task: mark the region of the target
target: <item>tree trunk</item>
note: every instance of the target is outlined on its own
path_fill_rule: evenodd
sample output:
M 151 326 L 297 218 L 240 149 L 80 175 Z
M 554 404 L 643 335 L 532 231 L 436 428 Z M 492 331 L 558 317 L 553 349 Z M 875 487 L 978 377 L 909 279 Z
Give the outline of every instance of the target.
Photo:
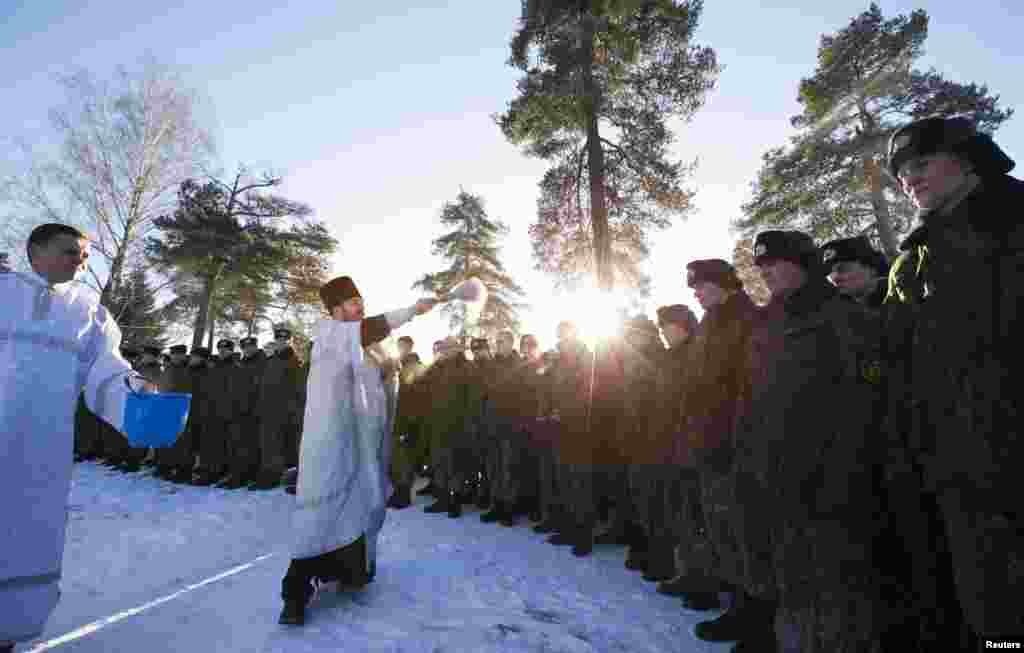
M 587 150 L 590 197 L 590 210 L 596 275 L 599 289 L 609 291 L 614 289 L 614 276 L 611 264 L 611 250 L 605 189 L 604 151 L 600 141 L 598 118 L 601 104 L 600 89 L 598 89 L 593 75 L 595 30 L 593 16 L 587 15 L 584 19 L 584 27 L 582 63 L 584 101 L 586 109 Z
M 209 320 L 212 305 L 216 282 L 216 276 L 209 276 L 204 281 L 204 287 L 202 297 L 202 301 L 196 316 L 193 328 L 193 335 L 192 348 L 201 347 L 203 338 L 207 331 L 207 324 Z
M 212 352 L 216 352 L 214 344 L 215 320 L 211 318 L 209 324 L 207 335 L 207 345 L 208 349 Z
M 899 254 L 897 237 L 893 227 L 890 209 L 888 201 L 884 194 L 884 189 L 882 181 L 882 168 L 873 155 L 867 155 L 864 160 L 865 174 L 869 191 L 871 195 L 871 201 L 882 246 L 885 253 L 889 258 L 893 258 Z

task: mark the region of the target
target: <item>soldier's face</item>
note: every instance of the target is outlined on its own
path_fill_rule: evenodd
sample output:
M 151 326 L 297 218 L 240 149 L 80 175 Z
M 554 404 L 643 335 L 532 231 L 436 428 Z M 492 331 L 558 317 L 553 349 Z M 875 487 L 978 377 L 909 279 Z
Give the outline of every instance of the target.
M 255 345 L 246 345 L 243 349 L 244 357 L 251 357 L 255 355 L 259 351 L 259 347 Z
M 227 347 L 218 347 L 218 355 L 222 360 L 230 358 L 233 354 L 233 350 Z
M 695 284 L 693 288 L 695 297 L 705 311 L 724 303 L 728 296 L 726 291 L 714 283 L 704 281 Z
M 834 264 L 829 278 L 842 294 L 852 296 L 859 296 L 872 289 L 877 275 L 874 269 L 854 261 L 844 261 Z
M 789 261 L 778 259 L 764 259 L 758 266 L 759 270 L 766 285 L 773 296 L 786 296 L 804 285 L 807 281 L 807 273 L 802 267 Z
M 528 360 L 535 361 L 539 359 L 541 355 L 537 341 L 531 337 L 524 337 L 520 343 L 520 348 L 522 353 Z
M 410 354 L 414 346 L 406 341 L 400 341 L 398 344 L 398 348 L 400 356 L 404 358 Z
M 150 366 L 157 362 L 157 358 L 150 354 L 143 354 L 139 360 L 139 364 L 145 366 Z
M 343 302 L 339 307 L 342 321 L 361 321 L 365 315 L 365 309 L 363 301 L 361 297 L 354 297 Z
M 171 363 L 177 365 L 181 365 L 186 361 L 187 357 L 185 354 L 175 353 L 171 353 Z
M 501 336 L 497 342 L 497 353 L 502 356 L 507 356 L 512 353 L 514 345 L 514 339 L 510 336 Z
M 903 190 L 919 209 L 929 209 L 938 207 L 964 184 L 970 167 L 953 155 L 945 153 L 937 153 L 908 160 L 896 171 Z
M 667 322 L 661 324 L 661 329 L 664 340 L 671 348 L 679 343 L 685 341 L 689 334 L 687 328 L 681 324 Z
M 32 266 L 36 273 L 45 278 L 52 284 L 65 283 L 72 280 L 81 272 L 85 270 L 89 256 L 89 242 L 84 239 L 79 239 L 67 234 L 62 234 L 57 236 L 44 245 L 40 246 L 32 246 Z

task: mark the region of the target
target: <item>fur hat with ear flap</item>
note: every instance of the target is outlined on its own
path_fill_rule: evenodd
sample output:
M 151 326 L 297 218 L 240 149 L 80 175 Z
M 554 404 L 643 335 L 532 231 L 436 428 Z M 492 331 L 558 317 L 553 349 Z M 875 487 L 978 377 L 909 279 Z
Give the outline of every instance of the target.
M 810 236 L 800 231 L 767 230 L 757 234 L 754 245 L 754 265 L 761 265 L 770 260 L 782 260 L 791 262 L 804 268 L 809 272 L 822 272 L 824 268 L 820 251 Z
M 1015 162 L 985 133 L 977 131 L 973 123 L 965 117 L 932 116 L 912 122 L 896 130 L 890 138 L 888 146 L 888 169 L 893 178 L 897 178 L 899 169 L 905 162 L 913 158 L 940 153 L 947 153 L 961 157 L 970 163 L 975 173 L 982 177 L 1008 174 L 1015 166 Z
M 351 277 L 347 276 L 343 276 L 333 279 L 320 288 L 319 293 L 322 300 L 327 311 L 331 312 L 335 306 L 342 305 L 345 301 L 361 296 Z

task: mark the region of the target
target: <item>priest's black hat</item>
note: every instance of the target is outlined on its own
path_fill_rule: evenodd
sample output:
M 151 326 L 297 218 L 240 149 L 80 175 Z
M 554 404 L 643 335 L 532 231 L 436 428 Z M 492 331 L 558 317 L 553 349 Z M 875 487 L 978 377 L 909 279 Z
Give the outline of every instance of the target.
M 319 294 L 328 312 L 332 311 L 334 307 L 339 305 L 350 299 L 361 296 L 353 280 L 348 276 L 343 276 L 333 279 L 319 289 Z
M 226 348 L 232 351 L 235 349 L 235 344 L 232 340 L 228 339 L 222 339 L 218 341 L 217 345 L 217 349 Z

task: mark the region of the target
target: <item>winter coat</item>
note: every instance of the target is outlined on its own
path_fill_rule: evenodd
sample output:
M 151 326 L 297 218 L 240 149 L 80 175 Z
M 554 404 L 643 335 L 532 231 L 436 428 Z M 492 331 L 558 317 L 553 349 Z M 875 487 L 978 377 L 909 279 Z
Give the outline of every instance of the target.
M 229 422 L 236 418 L 236 402 L 235 387 L 238 367 L 231 357 L 224 359 L 217 359 L 213 368 L 210 372 L 207 379 L 210 413 L 211 418 L 223 422 Z
M 436 444 L 443 447 L 453 447 L 461 452 L 472 444 L 471 431 L 475 404 L 471 403 L 472 370 L 470 362 L 460 353 L 452 357 L 435 362 L 426 372 L 422 378 L 429 401 L 430 409 L 424 421 L 424 430 L 432 445 Z
M 665 409 L 666 383 L 663 366 L 664 348 L 660 346 L 654 346 L 644 351 L 629 351 L 624 362 L 624 405 L 621 454 L 624 460 L 633 465 L 658 465 L 667 463 L 671 455 L 671 439 L 666 437 L 669 427 Z
M 591 388 L 592 359 L 586 348 L 581 345 L 576 351 L 561 354 L 553 369 L 549 371 L 542 407 L 542 414 L 550 417 L 555 416 L 559 425 L 555 446 L 556 454 L 560 463 L 568 465 L 594 465 L 595 445 L 590 428 L 589 399 Z
M 663 441 L 658 448 L 666 452 L 665 460 L 670 464 L 682 467 L 692 467 L 686 424 L 685 399 L 690 382 L 689 378 L 696 350 L 694 337 L 666 350 L 662 357 L 663 392 L 659 408 L 664 424 L 662 435 Z
M 244 358 L 234 371 L 234 378 L 232 388 L 232 395 L 235 406 L 236 416 L 250 418 L 257 415 L 260 409 L 260 399 L 261 385 L 267 362 L 264 352 L 260 351 L 253 356 Z
M 497 419 L 504 421 L 512 421 L 518 419 L 521 408 L 521 370 L 524 364 L 518 355 L 513 354 L 507 357 L 496 357 L 492 363 L 492 370 L 490 378 L 490 383 L 487 389 L 487 398 L 488 408 Z
M 291 347 L 284 347 L 265 363 L 260 389 L 260 419 L 274 430 L 290 424 L 298 428 L 301 423 L 301 416 L 304 372 L 299 361 Z
M 629 437 L 630 432 L 627 420 L 627 403 L 623 357 L 618 345 L 611 343 L 599 348 L 594 356 L 588 353 L 586 364 L 587 374 L 586 387 L 590 408 L 590 422 L 589 439 L 592 443 L 594 463 L 601 466 L 619 467 L 628 463 L 630 446 Z
M 399 384 L 395 425 L 395 432 L 400 435 L 410 434 L 419 429 L 422 422 L 430 410 L 428 393 L 422 379 L 427 369 L 415 354 L 411 354 L 401 361 L 401 368 L 399 374 Z
M 1024 485 L 1020 469 L 1024 460 L 1023 415 L 1018 398 L 1024 375 L 1019 339 L 1024 325 L 1024 182 L 1008 176 L 987 178 L 953 209 L 922 216 L 921 223 L 901 245 L 903 252 L 892 266 L 886 308 L 889 313 L 891 381 L 890 427 L 923 471 L 929 489 L 958 488 L 970 503 L 1008 514 L 1021 516 L 1020 497 Z
M 757 308 L 744 291 L 738 291 L 730 296 L 724 303 L 708 310 L 697 329 L 685 397 L 685 417 L 689 452 L 677 451 L 677 460 L 684 461 L 690 458 L 697 466 L 725 473 L 732 465 L 734 450 L 733 435 L 742 402 L 750 393 L 749 347 L 751 333 Z
M 163 371 L 158 382 L 160 392 L 185 393 L 192 393 L 193 390 L 192 377 L 186 364 L 177 365 L 172 363 L 167 366 Z

